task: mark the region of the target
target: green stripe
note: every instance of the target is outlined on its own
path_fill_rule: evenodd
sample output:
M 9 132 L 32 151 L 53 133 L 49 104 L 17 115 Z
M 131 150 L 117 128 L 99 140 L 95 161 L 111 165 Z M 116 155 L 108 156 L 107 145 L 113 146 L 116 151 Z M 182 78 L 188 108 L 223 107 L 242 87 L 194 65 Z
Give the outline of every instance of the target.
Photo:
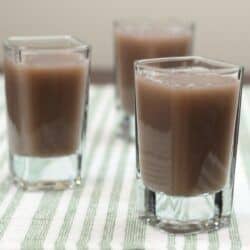
M 96 213 L 102 190 L 104 185 L 105 179 L 106 174 L 108 170 L 110 160 L 112 159 L 111 156 L 112 156 L 113 146 L 116 140 L 112 135 L 107 142 L 108 147 L 106 147 L 106 148 L 103 159 L 99 159 L 102 164 L 100 169 L 95 183 L 95 187 L 91 195 L 91 198 L 84 221 L 80 237 L 77 243 L 78 249 L 80 249 L 83 247 L 87 247 L 87 244 L 89 241 L 91 234 Z
M 11 219 L 16 209 L 19 204 L 24 193 L 22 190 L 17 190 L 6 210 L 6 211 L 0 220 L 0 240 L 3 236 L 5 231 L 8 226 Z
M 3 143 L 4 142 L 6 137 L 7 137 L 7 134 L 5 130 L 4 129 L 3 134 L 0 134 L 0 143 Z M 0 153 L 4 152 L 5 154 L 7 151 L 7 147 L 5 147 L 3 151 Z
M 7 139 L 7 135 L 5 130 L 3 130 L 0 134 L 0 142 L 3 142 L 6 137 Z
M 70 201 L 68 207 L 62 226 L 61 226 L 59 234 L 55 243 L 56 249 L 65 249 L 65 244 L 67 240 L 69 234 L 73 221 L 81 195 L 82 191 L 80 188 L 78 188 L 74 190 L 74 191 Z
M 0 104 L 0 113 L 4 112 L 6 106 L 4 104 Z M 0 98 L 2 98 L 1 96 Z
M 145 245 L 145 241 L 146 225 L 145 221 L 141 220 L 138 219 L 136 205 L 136 185 L 135 181 L 134 181 L 132 190 L 130 194 L 130 198 L 128 206 L 128 216 L 126 224 L 125 234 L 124 247 L 125 250 L 132 249 L 144 249 Z
M 208 233 L 209 246 L 208 249 L 210 250 L 219 249 L 219 239 L 217 231 L 213 232 Z
M 4 199 L 4 198 L 8 192 L 12 184 L 12 181 L 10 177 L 8 177 L 4 179 L 0 184 L 0 205 Z M 4 164 L 6 163 L 7 159 L 7 154 L 6 154 L 1 158 L 0 163 L 0 167 L 1 165 L 0 169 L 2 169 Z
M 119 199 L 122 188 L 123 181 L 126 168 L 127 164 L 129 148 L 130 145 L 126 143 L 125 142 L 123 148 L 119 157 L 118 168 L 116 174 L 114 178 L 114 183 L 112 189 L 111 197 L 109 203 L 106 220 L 105 224 L 102 238 L 101 245 L 103 249 L 111 249 L 111 247 L 110 243 L 112 242 L 115 225 L 116 220 L 117 216 L 117 211 L 119 203 Z
M 185 235 L 184 249 L 186 250 L 190 250 L 197 249 L 197 236 L 195 235 Z
M 12 182 L 10 178 L 6 178 L 5 180 L 1 182 L 0 187 L 0 206 L 1 204 L 2 203 L 10 188 L 12 184 Z
M 0 169 L 2 169 L 7 160 L 7 156 L 8 156 L 7 152 L 1 152 L 0 161 Z
M 175 236 L 172 234 L 168 234 L 167 237 L 168 235 L 168 240 L 167 249 L 170 250 L 176 250 L 175 243 Z
M 229 233 L 231 241 L 231 249 L 233 250 L 237 250 L 242 248 L 242 245 L 238 229 L 238 225 L 235 214 L 233 211 L 231 219 L 231 224 L 229 228 Z
M 62 227 L 61 228 L 57 239 L 55 244 L 58 249 L 64 249 L 64 246 L 67 240 L 75 215 L 81 195 L 84 189 L 84 186 L 88 177 L 90 167 L 92 162 L 95 155 L 96 149 L 102 135 L 102 131 L 101 126 L 97 131 L 91 143 L 91 146 L 89 151 L 87 155 L 87 158 L 86 163 L 84 168 L 85 174 L 84 172 L 85 179 L 82 184 L 81 188 L 75 189 L 69 203 Z M 111 104 L 109 99 L 108 101 L 105 105 L 105 109 L 101 115 L 102 115 L 100 125 L 101 123 L 104 128 L 107 121 L 107 114 Z M 101 92 L 98 92 L 97 100 L 99 105 Z M 95 109 L 97 105 L 95 105 L 93 109 Z M 95 114 L 94 110 L 91 111 Z
M 21 248 L 24 249 L 41 249 L 43 248 L 43 244 L 46 238 L 49 228 L 50 225 L 53 218 L 60 199 L 63 193 L 64 192 L 57 192 L 49 191 L 51 192 L 46 192 L 43 196 L 41 200 L 38 208 L 32 219 L 32 222 L 30 226 L 22 243 Z
M 11 218 L 17 207 L 20 202 L 22 195 L 23 197 L 23 192 L 21 191 L 17 191 L 13 197 L 5 213 L 1 219 L 0 220 L 0 239 L 1 239 L 11 219 Z M 0 204 L 1 204 L 8 193 L 13 183 L 12 184 L 12 180 L 9 176 L 3 180 L 0 184 Z M 7 154 L 8 153 L 4 152 L 1 157 L 0 164 L 0 169 L 1 171 L 3 167 L 7 160 Z

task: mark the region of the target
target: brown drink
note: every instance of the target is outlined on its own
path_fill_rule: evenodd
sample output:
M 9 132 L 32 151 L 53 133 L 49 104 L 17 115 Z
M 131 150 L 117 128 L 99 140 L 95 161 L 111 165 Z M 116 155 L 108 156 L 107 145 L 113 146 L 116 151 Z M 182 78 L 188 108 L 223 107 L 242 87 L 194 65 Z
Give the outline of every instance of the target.
M 23 56 L 22 62 L 15 63 L 12 59 L 6 58 L 5 63 L 6 89 L 8 120 L 9 146 L 11 153 L 25 156 L 40 157 L 48 157 L 66 155 L 75 153 L 79 146 L 81 138 L 82 123 L 85 101 L 85 95 L 86 79 L 88 72 L 88 62 L 80 54 L 66 53 L 57 53 L 50 54 L 35 54 Z
M 191 54 L 192 46 L 192 30 L 182 27 L 178 25 L 162 27 L 156 24 L 154 25 L 140 25 L 132 24 L 128 27 L 117 24 L 115 31 L 115 43 L 116 63 L 118 92 L 122 107 L 126 112 L 128 114 L 134 114 L 134 71 L 133 67 L 134 61 L 140 59 L 164 57 L 183 56 Z
M 210 73 L 205 74 L 183 73 L 172 73 L 163 77 L 136 76 L 136 83 L 137 111 L 137 117 L 140 169 L 143 181 L 146 186 L 155 191 L 163 192 L 169 195 L 176 196 L 191 196 L 209 192 L 214 192 L 222 189 L 225 185 L 229 172 L 235 121 L 236 117 L 239 82 L 232 77 L 219 75 Z

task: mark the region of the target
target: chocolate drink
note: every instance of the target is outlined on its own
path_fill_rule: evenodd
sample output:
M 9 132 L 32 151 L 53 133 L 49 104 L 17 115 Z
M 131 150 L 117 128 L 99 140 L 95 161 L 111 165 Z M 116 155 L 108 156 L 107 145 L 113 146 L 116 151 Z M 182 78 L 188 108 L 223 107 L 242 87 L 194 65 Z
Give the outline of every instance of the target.
M 220 190 L 224 187 L 229 173 L 232 149 L 232 145 L 237 108 L 237 103 L 239 87 L 239 82 L 232 77 L 213 74 L 201 75 L 197 74 L 176 72 L 168 76 L 151 79 L 145 76 L 136 76 L 137 117 L 139 152 L 139 161 L 140 169 L 143 181 L 146 186 L 155 191 L 163 192 L 169 195 L 176 196 L 191 196 L 209 192 L 213 192 Z
M 116 63 L 118 92 L 122 107 L 128 114 L 134 114 L 134 72 L 133 65 L 135 60 L 141 59 L 165 57 L 181 56 L 190 55 L 192 47 L 192 35 L 190 31 L 178 30 L 180 31 L 172 30 L 166 30 L 164 31 L 155 29 L 150 29 L 142 30 L 144 29 L 122 30 L 117 30 L 115 33 L 115 37 Z
M 8 131 L 10 151 L 14 154 L 37 157 L 47 157 L 67 155 L 75 153 L 79 146 L 80 142 L 83 115 L 85 107 L 85 101 L 84 90 L 87 85 L 87 79 L 88 65 L 87 60 L 76 54 L 61 54 L 44 54 L 25 56 L 21 63 L 17 63 L 8 58 L 5 59 L 5 83 L 7 103 L 8 127 Z

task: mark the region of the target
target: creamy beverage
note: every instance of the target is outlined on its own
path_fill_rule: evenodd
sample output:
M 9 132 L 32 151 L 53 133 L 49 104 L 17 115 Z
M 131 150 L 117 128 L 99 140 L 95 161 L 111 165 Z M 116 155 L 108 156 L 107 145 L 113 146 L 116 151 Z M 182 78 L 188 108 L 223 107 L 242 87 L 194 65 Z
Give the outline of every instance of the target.
M 116 72 L 118 92 L 122 108 L 126 111 L 127 114 L 134 114 L 134 72 L 133 65 L 135 60 L 150 58 L 169 57 L 190 55 L 192 48 L 192 32 L 178 26 L 171 29 L 170 27 L 162 28 L 157 27 L 157 24 L 152 26 L 130 26 L 126 28 L 118 27 L 115 31 L 115 43 L 116 65 Z
M 59 53 L 55 52 L 50 54 L 44 53 L 39 54 L 23 55 L 22 62 L 16 62 L 12 59 L 6 57 L 5 62 L 5 82 L 7 105 L 9 145 L 11 153 L 19 155 L 37 157 L 48 157 L 74 154 L 79 147 L 81 136 L 83 115 L 85 107 L 85 92 L 88 70 L 88 62 L 81 55 L 63 52 Z
M 229 174 L 234 130 L 238 101 L 239 82 L 232 77 L 209 73 L 176 72 L 170 74 L 164 73 L 164 76 L 156 76 L 140 75 L 136 76 L 136 99 L 139 153 L 139 160 L 140 170 L 144 184 L 152 190 L 166 193 L 167 195 L 178 196 L 192 196 L 220 190 L 224 187 Z

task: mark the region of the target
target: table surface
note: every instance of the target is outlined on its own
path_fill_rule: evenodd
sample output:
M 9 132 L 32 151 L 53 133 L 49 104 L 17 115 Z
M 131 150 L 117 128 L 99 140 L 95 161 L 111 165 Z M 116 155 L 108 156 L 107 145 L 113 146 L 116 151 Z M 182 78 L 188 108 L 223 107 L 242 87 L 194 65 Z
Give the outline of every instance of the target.
M 234 210 L 230 227 L 211 233 L 187 236 L 179 235 L 175 236 L 165 233 L 145 224 L 137 218 L 135 202 L 135 158 L 134 145 L 125 143 L 120 139 L 116 138 L 115 133 L 117 123 L 112 86 L 99 87 L 91 86 L 90 91 L 90 106 L 88 124 L 88 134 L 84 172 L 84 182 L 81 188 L 59 192 L 24 192 L 13 185 L 10 180 L 8 171 L 5 112 L 3 85 L 3 79 L 0 75 L 0 167 L 1 171 L 0 180 L 0 249 L 116 249 L 177 249 L 250 249 L 250 235 L 249 231 L 250 217 L 250 156 L 248 152 L 250 144 L 250 119 L 248 115 L 250 111 L 250 88 L 245 88 L 243 92 L 242 114 L 241 118 L 239 151 L 237 161 Z

